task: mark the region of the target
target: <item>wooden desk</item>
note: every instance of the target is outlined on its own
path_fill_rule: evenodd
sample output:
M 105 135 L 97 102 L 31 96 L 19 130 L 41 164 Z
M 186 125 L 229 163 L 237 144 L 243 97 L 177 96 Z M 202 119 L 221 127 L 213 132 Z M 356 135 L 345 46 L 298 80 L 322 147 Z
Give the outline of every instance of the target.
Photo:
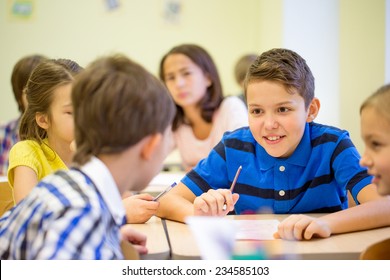
M 315 239 L 307 241 L 291 241 L 281 240 L 255 241 L 237 241 L 236 248 L 238 249 L 259 243 L 270 249 L 271 258 L 282 259 L 313 259 L 317 260 L 326 259 L 350 259 L 348 260 L 358 259 L 361 252 L 368 246 L 373 243 L 390 237 L 390 227 L 377 229 L 336 235 L 323 239 Z M 200 259 L 200 253 L 196 244 L 195 238 L 187 225 L 171 221 L 166 221 L 167 230 L 171 246 L 172 259 Z M 289 215 L 247 215 L 227 216 L 226 219 L 277 219 L 281 221 Z M 321 216 L 319 214 L 310 216 Z
M 162 221 L 159 217 L 153 216 L 149 221 L 143 224 L 132 224 L 133 228 L 140 232 L 144 233 L 147 237 L 147 241 L 146 245 L 148 249 L 148 254 L 139 256 L 145 260 L 151 259 L 156 260 L 165 260 L 170 259 L 170 250 L 167 238 Z

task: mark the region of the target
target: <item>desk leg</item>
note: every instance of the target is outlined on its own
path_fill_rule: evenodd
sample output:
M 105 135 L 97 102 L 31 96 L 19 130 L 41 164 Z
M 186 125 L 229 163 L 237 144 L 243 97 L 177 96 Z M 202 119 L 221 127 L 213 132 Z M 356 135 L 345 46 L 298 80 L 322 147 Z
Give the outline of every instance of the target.
M 162 217 L 161 221 L 164 229 L 165 235 L 167 239 L 169 250 L 169 259 L 172 260 L 172 249 L 169 235 L 166 223 L 166 219 L 163 219 Z

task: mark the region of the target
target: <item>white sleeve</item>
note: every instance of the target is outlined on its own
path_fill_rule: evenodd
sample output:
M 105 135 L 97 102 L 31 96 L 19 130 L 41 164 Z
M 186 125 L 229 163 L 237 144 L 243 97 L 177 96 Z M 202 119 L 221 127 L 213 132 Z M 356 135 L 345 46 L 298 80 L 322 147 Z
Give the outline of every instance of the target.
M 225 98 L 221 105 L 220 112 L 220 118 L 222 121 L 225 131 L 231 131 L 244 126 L 248 126 L 248 112 L 244 102 L 235 96 L 230 96 Z

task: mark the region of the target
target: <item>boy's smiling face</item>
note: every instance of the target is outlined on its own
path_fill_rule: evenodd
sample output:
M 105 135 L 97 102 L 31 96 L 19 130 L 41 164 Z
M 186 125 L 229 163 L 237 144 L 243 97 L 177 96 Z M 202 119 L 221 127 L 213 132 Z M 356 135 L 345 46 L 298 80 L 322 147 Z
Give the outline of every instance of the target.
M 279 158 L 285 158 L 291 156 L 300 142 L 304 133 L 306 122 L 312 122 L 317 115 L 319 108 L 319 101 L 315 97 L 307 109 L 305 109 L 305 103 L 303 97 L 298 94 L 298 92 L 293 93 L 289 93 L 283 85 L 279 83 L 270 81 L 253 81 L 247 85 L 247 99 L 250 129 L 255 139 L 266 151 L 269 155 Z

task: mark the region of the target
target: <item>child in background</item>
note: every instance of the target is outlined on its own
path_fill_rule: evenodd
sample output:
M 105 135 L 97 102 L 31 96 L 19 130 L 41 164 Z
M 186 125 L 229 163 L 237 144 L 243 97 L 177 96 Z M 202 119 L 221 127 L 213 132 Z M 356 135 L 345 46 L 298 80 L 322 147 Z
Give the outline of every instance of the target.
M 249 68 L 255 60 L 256 60 L 257 56 L 256 54 L 246 54 L 239 58 L 239 59 L 236 63 L 234 69 L 234 75 L 237 83 L 240 87 L 241 91 L 239 95 L 238 96 L 244 103 L 246 106 L 246 102 L 244 93 L 245 89 L 244 88 L 244 84 L 245 78 Z
M 162 167 L 162 163 L 171 145 L 171 125 L 175 112 L 175 106 L 164 85 L 141 66 L 123 56 L 114 56 L 97 59 L 77 77 L 72 92 L 72 98 L 75 128 L 75 139 L 77 148 L 74 157 L 74 167 L 68 170 L 60 170 L 44 178 L 29 194 L 25 199 L 0 219 L 0 259 L 123 259 L 120 246 L 121 238 L 134 244 L 139 253 L 146 253 L 145 236 L 134 231 L 130 225 L 125 225 L 125 211 L 121 203 L 121 195 L 126 191 L 141 191 Z
M 278 214 L 301 213 L 323 213 L 336 212 L 316 219 L 303 215 L 293 215 L 280 223 L 276 237 L 287 239 L 309 239 L 314 236 L 327 237 L 331 234 L 380 227 L 390 224 L 390 205 L 382 200 L 371 183 L 372 177 L 367 174 L 367 170 L 359 165 L 360 156 L 351 141 L 347 132 L 333 127 L 318 124 L 313 122 L 318 113 L 320 106 L 319 100 L 314 96 L 314 78 L 304 59 L 294 52 L 286 49 L 273 49 L 260 55 L 250 68 L 245 83 L 249 117 L 249 128 L 242 128 L 224 135 L 221 141 L 206 158 L 184 177 L 181 183 L 160 200 L 158 216 L 183 222 L 186 216 L 194 215 L 215 216 L 223 216 L 234 209 L 238 214 L 259 213 L 264 208 Z M 235 186 L 234 193 L 230 192 L 229 187 L 239 166 L 243 167 Z M 347 191 L 351 192 L 356 202 L 362 205 L 348 209 Z
M 173 134 L 176 147 L 179 151 L 184 169 L 188 171 L 196 165 L 202 158 L 206 157 L 211 150 L 220 140 L 224 132 L 233 130 L 248 125 L 247 112 L 244 104 L 235 96 L 228 97 L 224 98 L 221 84 L 218 72 L 215 64 L 208 52 L 200 46 L 191 44 L 183 44 L 173 48 L 161 59 L 159 74 L 161 79 L 166 85 L 176 104 L 177 112 L 173 124 Z
M 9 183 L 14 190 L 15 199 L 16 203 L 22 200 L 41 179 L 47 175 L 59 169 L 67 169 L 72 159 L 73 153 L 69 147 L 74 138 L 73 134 L 73 119 L 71 97 L 71 90 L 74 76 L 82 70 L 78 64 L 70 60 L 64 59 L 57 60 L 46 60 L 41 63 L 35 68 L 30 77 L 24 90 L 28 105 L 22 117 L 20 124 L 19 133 L 21 141 L 14 145 L 11 150 L 9 156 L 9 162 L 8 179 Z
M 8 162 L 9 152 L 13 145 L 20 140 L 19 135 L 19 126 L 22 114 L 23 114 L 27 106 L 25 95 L 23 94 L 23 90 L 26 85 L 31 73 L 37 65 L 41 62 L 47 58 L 39 54 L 26 56 L 20 59 L 14 66 L 11 76 L 11 82 L 14 95 L 16 101 L 18 105 L 18 109 L 21 115 L 18 118 L 11 121 L 6 124 L 0 126 L 0 176 L 7 176 L 8 167 L 9 163 Z

